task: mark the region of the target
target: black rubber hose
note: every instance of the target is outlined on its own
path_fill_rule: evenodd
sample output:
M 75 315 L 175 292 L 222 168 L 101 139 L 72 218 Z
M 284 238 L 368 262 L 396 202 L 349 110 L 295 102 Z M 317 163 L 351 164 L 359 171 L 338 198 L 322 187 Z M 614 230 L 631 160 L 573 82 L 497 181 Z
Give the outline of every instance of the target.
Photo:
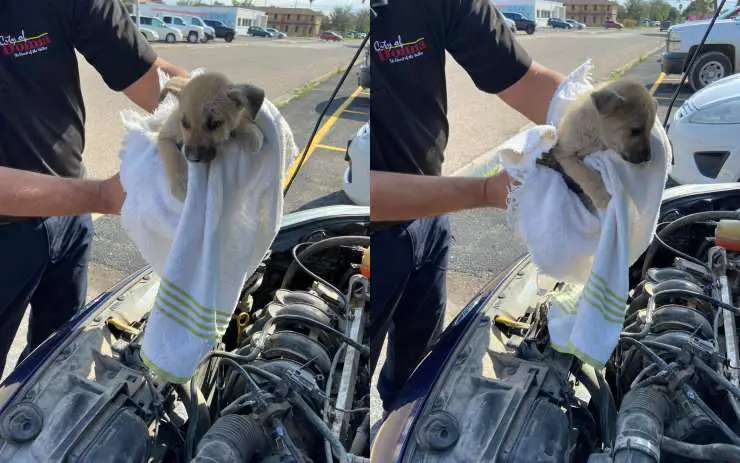
M 658 463 L 660 459 L 660 447 L 664 426 L 664 420 L 669 411 L 669 404 L 668 399 L 662 391 L 653 387 L 632 389 L 624 396 L 617 421 L 617 436 L 614 448 L 614 463 Z
M 350 453 L 353 454 L 360 455 L 364 453 L 368 444 L 369 439 L 370 427 L 370 413 L 367 413 L 356 433 L 352 443 L 350 447 Z
M 340 236 L 323 239 L 309 246 L 299 253 L 297 257 L 305 259 L 331 248 L 341 246 L 350 246 L 354 245 L 365 246 L 370 246 L 370 237 L 364 236 Z M 293 261 L 286 271 L 281 286 L 284 289 L 288 288 L 300 267 L 298 262 Z
M 251 461 L 254 455 L 259 452 L 265 447 L 266 441 L 262 428 L 256 421 L 245 416 L 233 414 L 219 418 L 203 437 L 198 445 L 196 456 L 190 463 L 239 463 Z
M 729 444 L 720 444 L 722 443 L 702 445 L 693 444 L 677 440 L 664 436 L 661 442 L 661 448 L 667 452 L 687 458 L 695 460 L 703 460 L 715 462 L 736 462 L 740 461 L 740 446 Z
M 611 448 L 616 436 L 616 432 L 617 410 L 614 398 L 608 384 L 602 375 L 598 374 L 592 366 L 583 363 L 581 367 L 574 372 L 574 376 L 585 386 L 595 403 L 599 414 L 599 422 L 603 439 L 607 443 L 607 447 Z
M 688 215 L 675 220 L 656 233 L 664 240 L 678 229 L 691 224 L 707 220 L 712 220 L 731 219 L 740 220 L 740 212 L 730 211 L 708 211 Z M 642 270 L 642 279 L 646 279 L 647 270 L 649 269 L 658 247 L 661 244 L 655 239 L 649 246 L 646 252 Z
M 278 315 L 270 319 L 272 322 L 280 320 L 291 320 L 300 322 L 317 327 L 339 338 L 343 341 L 359 351 L 366 356 L 370 354 L 370 348 L 367 346 L 359 343 L 343 333 L 325 324 L 307 317 L 289 314 L 285 314 L 281 315 Z

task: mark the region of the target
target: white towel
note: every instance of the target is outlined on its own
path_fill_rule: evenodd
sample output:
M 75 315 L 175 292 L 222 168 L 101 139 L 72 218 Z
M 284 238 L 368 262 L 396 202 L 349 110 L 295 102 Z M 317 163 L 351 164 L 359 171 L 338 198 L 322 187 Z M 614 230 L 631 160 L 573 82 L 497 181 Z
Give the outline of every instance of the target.
M 535 160 L 552 147 L 558 138 L 554 125 L 537 126 L 515 136 L 502 146 L 498 153 L 499 159 L 512 178 L 521 183 L 510 191 L 507 213 L 509 224 L 525 242 L 540 272 L 568 283 L 565 291 L 551 295 L 548 325 L 552 345 L 556 350 L 571 353 L 599 369 L 606 363 L 617 343 L 623 322 L 628 289 L 628 269 L 648 246 L 656 227 L 660 203 L 672 154 L 666 134 L 657 118 L 651 133 L 651 161 L 645 165 L 635 166 L 625 161 L 613 151 L 596 152 L 587 157 L 585 162 L 600 172 L 611 198 L 607 208 L 595 214 L 590 212 L 576 194 L 569 190 L 560 174 L 549 168 L 535 164 Z M 569 100 L 579 93 L 590 89 L 591 63 L 587 62 L 570 75 L 558 91 L 550 107 L 550 123 L 556 124 Z
M 178 107 L 176 98 L 170 94 L 151 116 L 128 111 L 121 114 L 126 131 L 121 152 L 121 182 L 127 195 L 121 214 L 121 223 L 144 257 L 162 278 L 156 300 L 145 330 L 141 353 L 142 360 L 158 376 L 169 382 L 184 383 L 192 376 L 199 362 L 215 345 L 226 330 L 246 278 L 254 272 L 268 250 L 280 226 L 283 204 L 282 177 L 297 153 L 290 127 L 275 106 L 266 99 L 255 121 L 266 137 L 259 153 L 247 153 L 235 142 L 228 143 L 223 153 L 208 164 L 189 164 L 188 195 L 182 204 L 170 194 L 155 143 L 156 133 L 167 116 Z

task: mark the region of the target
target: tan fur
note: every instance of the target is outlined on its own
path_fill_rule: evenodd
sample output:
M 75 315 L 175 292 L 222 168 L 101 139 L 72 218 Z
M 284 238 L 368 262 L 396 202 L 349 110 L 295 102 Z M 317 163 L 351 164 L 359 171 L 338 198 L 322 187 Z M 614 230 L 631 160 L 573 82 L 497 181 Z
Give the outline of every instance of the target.
M 231 138 L 237 138 L 247 151 L 252 153 L 261 150 L 264 138 L 254 120 L 264 100 L 264 92 L 259 88 L 249 85 L 233 85 L 224 75 L 216 73 L 204 73 L 189 80 L 181 78 L 171 78 L 162 90 L 160 100 L 170 93 L 179 97 L 179 107 L 165 122 L 158 136 L 157 145 L 172 194 L 181 201 L 185 199 L 187 186 L 187 162 L 210 162 L 217 156 L 224 143 Z
M 604 84 L 585 94 L 570 104 L 569 108 L 558 126 L 558 141 L 551 152 L 552 157 L 559 163 L 564 173 L 582 188 L 583 192 L 598 209 L 606 208 L 610 198 L 599 173 L 586 165 L 583 161 L 586 156 L 595 152 L 612 149 L 630 163 L 639 164 L 650 160 L 650 133 L 656 117 L 657 103 L 642 84 L 626 80 L 621 80 Z

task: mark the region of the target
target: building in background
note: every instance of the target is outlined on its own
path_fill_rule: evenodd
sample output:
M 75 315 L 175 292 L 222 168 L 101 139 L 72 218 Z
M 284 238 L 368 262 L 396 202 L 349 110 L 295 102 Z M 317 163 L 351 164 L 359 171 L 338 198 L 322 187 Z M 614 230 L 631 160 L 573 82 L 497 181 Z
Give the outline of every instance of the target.
M 140 14 L 146 16 L 160 17 L 164 15 L 180 15 L 197 16 L 203 19 L 208 19 L 220 21 L 236 30 L 236 35 L 247 35 L 248 27 L 255 26 L 267 27 L 268 21 L 268 17 L 265 12 L 254 8 L 206 6 L 190 6 L 168 5 L 153 1 L 145 1 L 139 0 L 140 4 Z M 136 5 L 127 5 L 129 12 L 135 14 Z
M 602 26 L 603 22 L 607 20 L 617 21 L 618 5 L 617 1 L 603 0 L 564 0 L 566 10 L 567 18 L 576 20 L 590 26 Z
M 323 14 L 319 11 L 303 8 L 262 7 L 251 7 L 266 12 L 268 19 L 268 26 L 279 30 L 289 35 L 298 36 L 315 37 L 319 35 L 323 18 Z
M 495 6 L 502 12 L 508 12 L 519 13 L 537 22 L 538 26 L 546 26 L 549 18 L 565 19 L 565 9 L 562 1 L 543 0 L 494 0 Z

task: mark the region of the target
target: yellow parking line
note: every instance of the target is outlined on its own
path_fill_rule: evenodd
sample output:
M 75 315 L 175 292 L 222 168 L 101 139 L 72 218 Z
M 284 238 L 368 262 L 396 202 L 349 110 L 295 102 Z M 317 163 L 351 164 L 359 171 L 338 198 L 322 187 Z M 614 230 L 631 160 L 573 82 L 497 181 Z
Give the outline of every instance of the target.
M 666 74 L 663 72 L 661 72 L 656 80 L 651 87 L 649 91 L 650 95 L 654 95 L 657 89 L 664 80 L 666 78 Z
M 345 153 L 346 152 L 346 148 L 339 147 L 330 145 L 318 144 L 317 143 L 316 147 L 322 149 L 339 152 Z
M 318 130 L 314 138 L 312 145 L 308 147 L 303 162 L 304 163 L 310 158 L 317 146 L 326 136 L 339 119 L 341 115 L 360 93 L 362 91 L 362 87 L 358 87 L 334 112 Z M 283 179 L 283 187 L 286 187 L 291 178 L 296 175 L 297 172 L 301 165 L 301 158 L 303 154 L 303 151 L 301 151 L 290 166 L 287 174 Z
M 345 110 L 344 113 L 347 113 L 361 115 L 367 115 L 370 113 L 363 111 L 349 110 Z

